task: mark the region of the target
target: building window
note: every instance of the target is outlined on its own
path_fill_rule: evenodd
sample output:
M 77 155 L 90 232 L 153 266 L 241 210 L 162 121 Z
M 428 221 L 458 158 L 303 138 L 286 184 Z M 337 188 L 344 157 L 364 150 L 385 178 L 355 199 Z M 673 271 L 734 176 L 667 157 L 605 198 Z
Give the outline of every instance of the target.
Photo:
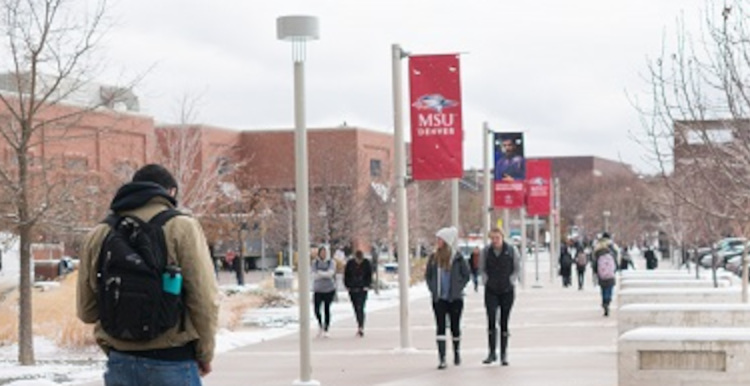
M 370 176 L 373 177 L 380 177 L 382 172 L 381 160 L 377 159 L 371 159 L 370 162 Z
M 88 160 L 86 157 L 76 156 L 66 156 L 64 161 L 64 165 L 65 169 L 72 171 L 84 171 L 88 170 Z
M 224 175 L 228 173 L 232 170 L 232 166 L 229 161 L 229 158 L 225 156 L 220 156 L 216 158 L 217 166 L 217 171 L 218 175 Z

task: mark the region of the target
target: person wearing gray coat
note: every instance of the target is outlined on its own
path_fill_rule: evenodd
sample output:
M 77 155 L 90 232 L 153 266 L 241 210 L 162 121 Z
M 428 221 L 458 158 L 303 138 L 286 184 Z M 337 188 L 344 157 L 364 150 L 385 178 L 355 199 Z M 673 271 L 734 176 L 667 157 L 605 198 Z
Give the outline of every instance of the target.
M 463 304 L 464 288 L 470 279 L 470 269 L 468 264 L 461 253 L 457 252 L 455 246 L 458 239 L 458 230 L 454 227 L 440 229 L 437 233 L 437 249 L 429 258 L 425 273 L 425 279 L 432 296 L 432 306 L 437 326 L 436 338 L 439 357 L 438 369 L 446 369 L 445 357 L 446 353 L 446 320 L 449 316 L 454 352 L 454 365 L 461 365 L 460 350 L 461 331 L 460 326 Z

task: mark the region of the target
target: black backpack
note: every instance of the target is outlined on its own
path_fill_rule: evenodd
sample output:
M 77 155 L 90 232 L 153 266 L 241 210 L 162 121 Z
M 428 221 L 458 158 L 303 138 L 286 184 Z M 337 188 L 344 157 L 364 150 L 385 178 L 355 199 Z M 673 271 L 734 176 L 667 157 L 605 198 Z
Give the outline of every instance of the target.
M 179 267 L 167 261 L 167 250 L 163 227 L 166 221 L 182 213 L 174 209 L 169 209 L 159 213 L 147 223 L 134 216 L 124 216 L 112 214 L 103 221 L 111 227 L 103 242 L 98 261 L 98 302 L 99 320 L 104 331 L 114 338 L 129 341 L 147 341 L 153 339 L 174 326 L 180 321 L 183 311 L 181 291 L 178 295 L 163 291 L 163 277 L 165 273 L 172 278 L 179 274 Z

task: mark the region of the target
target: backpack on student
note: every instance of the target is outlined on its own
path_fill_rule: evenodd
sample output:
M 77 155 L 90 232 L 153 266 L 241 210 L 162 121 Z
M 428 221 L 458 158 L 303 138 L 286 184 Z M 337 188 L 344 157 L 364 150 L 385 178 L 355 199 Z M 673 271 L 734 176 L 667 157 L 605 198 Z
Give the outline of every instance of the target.
M 597 273 L 599 280 L 615 279 L 616 265 L 615 259 L 609 249 L 597 258 Z
M 103 240 L 98 261 L 98 302 L 99 320 L 104 331 L 114 338 L 129 341 L 147 341 L 155 338 L 176 325 L 183 315 L 183 308 L 181 292 L 182 278 L 179 267 L 173 262 L 168 262 L 167 250 L 163 227 L 167 221 L 181 213 L 173 208 L 159 213 L 147 223 L 134 216 L 113 214 L 104 219 L 111 229 Z

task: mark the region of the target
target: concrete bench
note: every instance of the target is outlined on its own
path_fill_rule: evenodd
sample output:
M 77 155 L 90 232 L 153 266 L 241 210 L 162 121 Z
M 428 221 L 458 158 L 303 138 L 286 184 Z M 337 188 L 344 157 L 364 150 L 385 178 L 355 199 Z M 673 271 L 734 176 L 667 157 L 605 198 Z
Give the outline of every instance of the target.
M 651 279 L 630 279 L 620 280 L 620 288 L 624 289 L 629 288 L 713 288 L 714 284 L 713 280 L 699 279 L 671 280 L 661 280 L 657 278 Z M 717 283 L 719 287 L 729 287 L 732 283 L 727 280 L 719 280 Z
M 750 361 L 746 360 L 750 352 L 750 328 L 695 328 L 649 327 L 635 329 L 625 333 L 618 339 L 618 386 L 693 386 L 716 385 L 731 386 L 750 385 Z
M 618 335 L 637 328 L 644 327 L 701 327 L 705 326 L 718 327 L 750 327 L 750 304 L 741 303 L 719 304 L 685 303 L 677 304 L 630 304 L 622 306 L 618 311 Z
M 725 287 L 723 288 L 628 288 L 617 291 L 618 299 L 618 305 L 621 307 L 628 304 L 645 303 L 739 303 L 741 299 L 740 287 Z

